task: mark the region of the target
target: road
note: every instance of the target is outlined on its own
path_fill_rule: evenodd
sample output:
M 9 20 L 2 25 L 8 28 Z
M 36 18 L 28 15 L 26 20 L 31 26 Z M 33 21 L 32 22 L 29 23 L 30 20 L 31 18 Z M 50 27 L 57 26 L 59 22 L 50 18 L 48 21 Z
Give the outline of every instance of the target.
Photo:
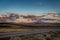
M 54 31 L 52 32 L 57 31 L 59 31 L 60 29 L 21 29 L 26 31 L 14 32 L 5 32 L 7 33 L 3 32 L 5 33 L 0 33 L 0 38 L 8 37 L 17 36 L 26 35 L 31 34 L 35 34 L 45 32 Z

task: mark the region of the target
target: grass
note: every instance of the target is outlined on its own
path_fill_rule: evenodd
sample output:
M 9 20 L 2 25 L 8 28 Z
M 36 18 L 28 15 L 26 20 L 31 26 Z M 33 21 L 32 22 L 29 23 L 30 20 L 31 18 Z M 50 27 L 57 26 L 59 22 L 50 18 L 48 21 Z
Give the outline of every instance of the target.
M 2 28 L 4 29 L 0 29 L 0 33 L 3 32 L 1 33 L 6 32 L 25 32 L 29 30 L 27 29 L 10 29 Z
M 0 28 L 52 28 L 57 27 L 55 28 L 59 27 L 60 29 L 60 24 L 19 24 L 7 23 L 0 23 Z
M 21 31 L 22 28 L 22 30 L 27 29 L 38 29 L 49 28 L 49 29 L 52 28 L 60 28 L 60 24 L 49 24 L 45 25 L 41 24 L 36 25 L 34 24 L 28 24 L 26 25 L 22 24 L 18 24 L 8 23 L 0 23 L 0 32 L 14 32 Z

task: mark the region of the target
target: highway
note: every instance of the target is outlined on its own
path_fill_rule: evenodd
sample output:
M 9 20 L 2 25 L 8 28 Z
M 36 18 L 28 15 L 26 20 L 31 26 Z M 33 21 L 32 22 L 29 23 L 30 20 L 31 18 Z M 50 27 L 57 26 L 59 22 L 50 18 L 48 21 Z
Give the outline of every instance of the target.
M 52 32 L 57 31 L 59 31 L 60 29 L 21 29 L 26 31 L 14 32 L 8 32 L 0 33 L 0 38 L 8 37 L 17 36 L 26 35 L 31 34 L 35 34 L 45 32 L 54 31 Z

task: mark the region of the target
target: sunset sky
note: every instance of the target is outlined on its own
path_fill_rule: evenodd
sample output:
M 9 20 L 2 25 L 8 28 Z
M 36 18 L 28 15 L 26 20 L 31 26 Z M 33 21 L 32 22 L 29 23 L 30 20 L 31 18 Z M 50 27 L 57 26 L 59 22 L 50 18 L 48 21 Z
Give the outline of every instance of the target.
M 60 0 L 0 0 L 0 14 L 7 12 L 12 12 L 22 14 L 26 14 L 30 13 L 33 14 L 31 13 L 36 14 L 40 14 L 50 12 L 60 12 Z

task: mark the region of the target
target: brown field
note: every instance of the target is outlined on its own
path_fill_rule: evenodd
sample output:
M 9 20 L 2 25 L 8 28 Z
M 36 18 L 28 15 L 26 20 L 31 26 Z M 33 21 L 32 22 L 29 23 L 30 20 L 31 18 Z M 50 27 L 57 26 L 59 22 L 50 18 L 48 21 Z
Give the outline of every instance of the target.
M 0 23 L 0 32 L 16 32 L 21 31 L 21 29 L 46 29 L 57 28 L 55 29 L 59 28 L 58 29 L 60 28 L 60 24 L 46 24 L 48 25 L 42 24 L 25 24 L 27 25 L 23 24 L 18 24 L 6 23 Z M 22 30 L 24 31 L 26 30 Z
M 60 24 L 19 24 L 7 23 L 0 23 L 0 28 L 20 28 L 18 29 L 23 28 L 58 28 L 59 27 L 60 29 Z

